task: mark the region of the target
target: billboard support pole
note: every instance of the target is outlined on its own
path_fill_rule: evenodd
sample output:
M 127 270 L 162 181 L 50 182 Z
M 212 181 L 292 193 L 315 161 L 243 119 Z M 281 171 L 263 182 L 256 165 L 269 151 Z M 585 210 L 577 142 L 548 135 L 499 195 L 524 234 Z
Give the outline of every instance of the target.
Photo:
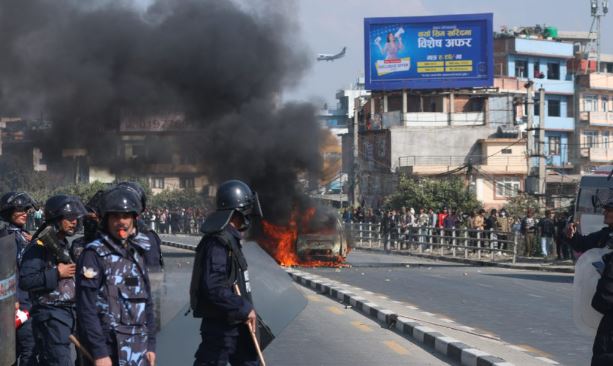
M 404 114 L 408 113 L 408 106 L 407 95 L 407 91 L 408 90 L 404 89 L 402 91 L 402 114 L 403 112 L 402 120 L 404 120 Z
M 353 160 L 352 169 L 350 177 L 351 181 L 351 204 L 355 209 L 359 203 L 359 191 L 358 187 L 359 177 L 359 159 L 358 140 L 359 110 L 361 106 L 361 102 L 359 96 L 354 103 L 355 107 L 353 123 L 353 135 L 352 133 L 353 141 L 352 146 Z M 372 105 L 372 97 L 371 99 L 371 107 Z
M 386 113 L 388 112 L 388 96 L 387 92 L 384 92 L 383 97 L 383 112 Z

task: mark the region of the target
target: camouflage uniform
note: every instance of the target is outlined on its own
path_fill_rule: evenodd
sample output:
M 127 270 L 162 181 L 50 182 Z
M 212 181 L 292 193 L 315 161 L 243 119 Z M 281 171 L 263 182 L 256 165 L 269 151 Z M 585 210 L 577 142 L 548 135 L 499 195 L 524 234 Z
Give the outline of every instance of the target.
M 77 266 L 77 312 L 79 319 L 79 334 L 94 358 L 111 357 L 114 365 L 131 366 L 147 366 L 146 352 L 155 352 L 155 319 L 148 275 L 143 255 L 150 247 L 148 238 L 141 233 L 129 239 L 125 247 L 105 233 L 100 233 L 99 238 L 88 244 L 79 258 Z
M 57 268 L 58 262 L 49 250 L 38 240 L 33 240 L 26 249 L 22 260 L 19 284 L 22 289 L 30 292 L 30 297 L 33 304 L 31 312 L 35 338 L 40 351 L 41 364 L 51 366 L 59 365 L 66 366 L 73 364 L 70 347 L 69 337 L 74 328 L 75 320 L 74 308 L 75 290 L 75 283 L 73 278 L 60 278 Z M 68 251 L 68 242 L 63 240 L 64 248 Z

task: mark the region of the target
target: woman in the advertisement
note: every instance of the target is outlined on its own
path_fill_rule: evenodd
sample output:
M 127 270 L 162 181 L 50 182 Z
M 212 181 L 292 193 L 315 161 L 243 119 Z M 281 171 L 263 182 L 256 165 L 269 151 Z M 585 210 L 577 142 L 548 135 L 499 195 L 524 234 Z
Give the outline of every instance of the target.
M 385 55 L 385 60 L 399 59 L 398 53 L 405 48 L 404 47 L 401 36 L 405 32 L 401 27 L 395 34 L 390 31 L 387 35 L 387 40 L 385 45 L 381 47 L 381 38 L 379 37 L 375 38 L 375 43 L 378 47 L 381 53 Z

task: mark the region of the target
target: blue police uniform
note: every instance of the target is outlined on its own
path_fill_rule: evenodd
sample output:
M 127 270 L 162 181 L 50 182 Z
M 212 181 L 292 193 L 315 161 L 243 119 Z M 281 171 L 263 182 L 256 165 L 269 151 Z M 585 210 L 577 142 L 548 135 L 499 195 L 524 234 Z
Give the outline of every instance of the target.
M 98 238 L 87 245 L 81 254 L 77 266 L 77 312 L 79 320 L 79 332 L 82 341 L 95 359 L 110 356 L 114 365 L 147 366 L 146 352 L 155 352 L 155 318 L 148 275 L 144 260 L 143 253 L 148 250 L 150 245 L 146 236 L 139 234 L 128 239 L 126 247 L 105 233 L 100 233 Z
M 613 228 L 608 226 L 598 231 L 591 233 L 587 235 L 582 235 L 577 233 L 570 239 L 566 239 L 573 250 L 580 252 L 584 252 L 590 249 L 597 248 L 602 248 L 606 246 L 609 242 L 613 242 Z
M 227 225 L 223 230 L 230 235 L 225 235 L 230 243 L 225 242 L 215 235 L 205 236 L 199 245 L 203 245 L 202 269 L 199 294 L 205 309 L 200 329 L 202 341 L 195 355 L 196 359 L 194 366 L 212 365 L 219 366 L 224 366 L 228 363 L 234 366 L 240 365 L 249 366 L 259 365 L 258 357 L 247 326 L 244 324 L 249 314 L 254 308 L 251 301 L 248 274 L 246 270 L 246 262 L 239 264 L 239 258 L 243 258 L 240 245 L 241 235 L 232 225 Z M 235 294 L 232 287 L 234 283 L 240 284 L 242 296 Z
M 19 365 L 24 365 L 29 366 L 38 364 L 35 353 L 35 340 L 32 325 L 32 321 L 26 321 L 16 332 L 17 358 Z M 19 282 L 19 275 L 21 267 L 21 261 L 28 243 L 26 236 L 30 234 L 25 230 L 11 223 L 8 227 L 0 232 L 0 237 L 8 235 L 14 234 L 16 243 L 16 278 Z M 32 306 L 28 292 L 20 289 L 18 282 L 16 296 L 22 310 L 26 310 L 30 312 Z
M 73 278 L 61 279 L 57 268 L 58 261 L 47 248 L 39 240 L 33 240 L 26 249 L 21 264 L 19 287 L 29 292 L 32 303 L 31 315 L 35 339 L 40 353 L 40 363 L 47 366 L 66 366 L 73 365 L 69 337 L 72 333 L 75 323 L 74 305 L 75 283 Z M 68 243 L 64 238 L 63 242 L 65 250 L 68 251 Z

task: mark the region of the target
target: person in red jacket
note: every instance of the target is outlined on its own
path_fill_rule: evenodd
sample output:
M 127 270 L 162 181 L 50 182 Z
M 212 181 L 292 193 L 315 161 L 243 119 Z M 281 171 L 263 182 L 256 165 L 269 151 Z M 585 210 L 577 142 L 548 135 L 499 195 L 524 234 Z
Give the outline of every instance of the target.
M 448 215 L 448 211 L 447 207 L 444 207 L 442 211 L 438 214 L 437 225 L 438 228 L 444 228 L 444 222 Z

